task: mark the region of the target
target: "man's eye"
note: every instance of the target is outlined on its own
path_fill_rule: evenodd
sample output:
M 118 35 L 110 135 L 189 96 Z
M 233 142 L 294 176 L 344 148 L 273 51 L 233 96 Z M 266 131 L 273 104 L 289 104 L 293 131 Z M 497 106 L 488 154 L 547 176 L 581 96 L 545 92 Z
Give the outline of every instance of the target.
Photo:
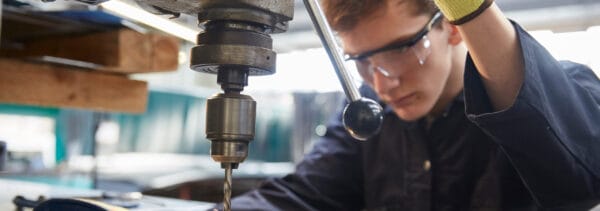
M 391 52 L 398 53 L 402 53 L 406 52 L 408 48 L 406 47 L 400 47 L 402 48 L 397 48 L 393 50 L 389 51 Z
M 366 59 L 358 59 L 360 60 L 356 60 L 356 63 L 362 66 L 367 66 L 369 65 L 369 61 Z

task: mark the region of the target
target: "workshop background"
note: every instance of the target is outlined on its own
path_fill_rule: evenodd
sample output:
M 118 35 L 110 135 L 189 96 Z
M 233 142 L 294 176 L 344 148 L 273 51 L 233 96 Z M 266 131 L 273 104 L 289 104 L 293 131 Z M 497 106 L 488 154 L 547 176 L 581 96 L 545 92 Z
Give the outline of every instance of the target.
M 215 76 L 189 70 L 189 53 L 199 32 L 196 17 L 183 14 L 179 17 L 172 15 L 155 16 L 140 8 L 135 1 L 113 0 L 94 6 L 75 1 L 3 0 L 1 5 L 0 82 L 0 140 L 7 145 L 0 145 L 0 151 L 5 150 L 5 156 L 0 158 L 0 181 L 14 180 L 39 183 L 55 187 L 120 191 L 140 191 L 146 194 L 210 202 L 221 201 L 223 170 L 209 156 L 210 143 L 205 137 L 205 100 L 220 91 Z M 294 17 L 287 32 L 273 35 L 274 49 L 277 53 L 277 73 L 269 76 L 250 77 L 244 92 L 253 97 L 257 104 L 256 135 L 249 148 L 249 157 L 234 173 L 234 196 L 254 187 L 266 178 L 280 176 L 293 171 L 294 166 L 311 147 L 312 143 L 326 132 L 325 124 L 340 107 L 345 98 L 337 78 L 301 1 L 295 1 Z M 520 23 L 557 58 L 570 60 L 588 65 L 600 76 L 600 2 L 593 0 L 496 0 L 508 16 Z M 361 83 L 352 64 L 348 63 L 356 83 Z M 1 200 L 11 200 L 13 193 L 3 193 Z

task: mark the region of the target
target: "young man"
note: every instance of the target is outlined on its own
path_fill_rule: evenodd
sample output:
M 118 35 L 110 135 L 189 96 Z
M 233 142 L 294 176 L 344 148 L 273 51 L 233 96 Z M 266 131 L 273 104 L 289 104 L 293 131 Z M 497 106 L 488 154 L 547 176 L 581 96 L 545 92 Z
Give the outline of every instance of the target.
M 341 39 L 349 60 L 354 60 L 367 85 L 362 87 L 363 94 L 379 100 L 386 110 L 381 133 L 365 142 L 356 141 L 344 130 L 339 118 L 331 123 L 325 136 L 297 167 L 295 172 L 283 178 L 270 180 L 257 189 L 233 200 L 233 210 L 532 210 L 561 207 L 567 210 L 589 209 L 600 201 L 600 81 L 587 67 L 569 62 L 558 62 L 521 28 L 505 18 L 493 2 L 484 0 L 422 0 L 322 0 L 330 23 Z

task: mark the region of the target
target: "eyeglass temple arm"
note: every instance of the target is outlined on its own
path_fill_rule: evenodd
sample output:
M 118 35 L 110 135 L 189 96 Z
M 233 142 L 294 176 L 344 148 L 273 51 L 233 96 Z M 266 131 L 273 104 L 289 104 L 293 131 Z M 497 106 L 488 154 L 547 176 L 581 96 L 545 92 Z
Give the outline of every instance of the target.
M 366 140 L 379 132 L 383 118 L 381 106 L 373 100 L 362 98 L 345 67 L 343 57 L 340 52 L 332 32 L 328 24 L 317 0 L 303 0 L 308 13 L 331 61 L 344 91 L 349 102 L 344 111 L 343 124 L 347 131 L 355 138 L 359 140 Z

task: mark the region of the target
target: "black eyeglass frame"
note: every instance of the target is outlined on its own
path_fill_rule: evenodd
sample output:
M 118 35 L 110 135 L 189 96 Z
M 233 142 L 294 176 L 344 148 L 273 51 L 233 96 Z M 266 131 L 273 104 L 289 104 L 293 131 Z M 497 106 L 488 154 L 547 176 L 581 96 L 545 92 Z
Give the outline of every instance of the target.
M 385 46 L 381 48 L 372 50 L 364 53 L 353 56 L 351 55 L 347 55 L 345 61 L 353 60 L 363 60 L 374 55 L 375 54 L 387 51 L 400 49 L 402 50 L 407 49 L 413 46 L 421 40 L 425 36 L 430 32 L 434 24 L 438 22 L 442 18 L 441 12 L 437 11 L 432 17 L 429 21 L 416 35 L 409 39 L 405 41 L 398 43 L 390 45 Z

